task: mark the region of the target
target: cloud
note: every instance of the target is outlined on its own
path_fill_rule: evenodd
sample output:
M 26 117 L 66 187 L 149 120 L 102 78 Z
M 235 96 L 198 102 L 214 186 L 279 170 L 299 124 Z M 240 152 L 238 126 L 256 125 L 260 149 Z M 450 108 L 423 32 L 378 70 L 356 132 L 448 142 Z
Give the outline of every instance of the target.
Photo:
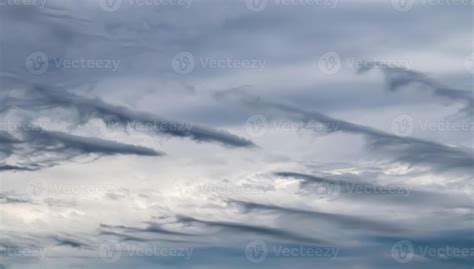
M 264 111 L 270 115 L 295 121 L 296 122 L 306 122 L 315 121 L 323 124 L 326 126 L 334 126 L 326 131 L 330 133 L 341 132 L 351 134 L 356 134 L 363 135 L 366 139 L 368 149 L 382 154 L 386 157 L 395 161 L 412 165 L 417 165 L 429 167 L 436 171 L 450 171 L 457 170 L 470 172 L 474 163 L 474 154 L 471 149 L 459 148 L 421 139 L 409 137 L 401 137 L 365 126 L 337 119 L 315 111 L 309 111 L 290 105 L 279 103 L 265 101 L 259 98 L 251 96 L 241 91 L 234 91 L 230 92 L 218 93 L 214 96 L 221 100 L 237 100 L 242 102 L 255 111 Z
M 90 137 L 85 137 L 73 135 L 57 131 L 47 131 L 38 127 L 33 130 L 23 131 L 23 137 L 19 142 L 15 143 L 11 152 L 14 157 L 21 157 L 22 161 L 17 165 L 4 165 L 0 166 L 0 171 L 15 170 L 31 171 L 54 166 L 58 164 L 58 162 L 71 160 L 76 157 L 93 154 L 99 157 L 117 155 L 121 154 L 126 155 L 133 155 L 154 157 L 155 156 L 163 156 L 163 153 L 150 148 Z
M 121 225 L 115 226 L 103 224 L 100 225 L 101 228 L 114 229 L 116 229 L 124 231 L 128 233 L 146 233 L 159 235 L 178 236 L 193 236 L 193 234 L 183 232 L 179 232 L 166 229 L 162 228 L 159 223 L 148 222 L 149 225 L 145 228 L 141 228 L 131 227 Z
M 0 204 L 32 204 L 32 201 L 28 200 L 29 199 L 24 199 L 16 197 L 16 196 L 9 193 L 0 193 Z
M 41 150 L 51 149 L 48 151 L 54 151 L 58 153 L 75 152 L 78 154 L 87 154 L 96 153 L 104 155 L 128 154 L 146 156 L 163 156 L 164 153 L 149 148 L 121 143 L 113 141 L 89 137 L 78 136 L 56 131 L 48 131 L 40 129 L 42 130 L 34 130 L 26 133 L 27 135 L 24 141 L 34 146 L 38 146 L 40 151 Z
M 0 171 L 30 171 L 34 170 L 34 169 L 26 167 L 22 167 L 13 165 L 0 165 Z
M 457 89 L 442 85 L 429 77 L 427 75 L 420 72 L 398 67 L 391 67 L 387 65 L 375 62 L 366 62 L 358 71 L 358 73 L 364 73 L 377 68 L 381 70 L 384 75 L 388 90 L 392 91 L 396 91 L 414 84 L 414 85 L 423 86 L 422 89 L 429 90 L 433 95 L 455 103 L 462 103 L 465 107 L 459 111 L 465 117 L 472 117 L 474 110 L 474 97 L 472 91 Z
M 293 218 L 310 218 L 317 223 L 329 222 L 330 223 L 344 229 L 353 229 L 362 230 L 368 232 L 397 233 L 401 233 L 404 229 L 392 224 L 366 219 L 362 217 L 351 216 L 343 214 L 322 212 L 302 209 L 298 209 L 286 207 L 248 202 L 231 200 L 230 203 L 238 206 L 244 209 L 244 212 L 253 211 L 259 212 L 260 211 L 269 211 L 274 212 L 290 220 Z
M 92 249 L 91 248 L 91 246 L 87 243 L 83 242 L 78 239 L 74 238 L 70 236 L 56 235 L 50 236 L 50 238 L 59 246 L 66 246 L 74 248 Z
M 79 96 L 68 92 L 63 89 L 36 85 L 29 85 L 27 92 L 23 98 L 9 97 L 8 95 L 3 102 L 5 104 L 4 111 L 15 108 L 21 108 L 27 110 L 37 111 L 45 109 L 57 108 L 57 107 L 76 110 L 80 116 L 78 123 L 82 124 L 94 118 L 102 119 L 106 124 L 112 124 L 124 126 L 135 124 L 141 124 L 141 126 L 149 126 L 152 128 L 143 128 L 148 132 L 157 135 L 161 134 L 176 137 L 190 138 L 198 142 L 217 142 L 227 146 L 236 147 L 244 147 L 251 148 L 257 146 L 251 141 L 221 130 L 215 130 L 191 124 L 161 119 L 153 115 L 133 111 L 125 107 L 109 104 L 97 98 L 91 99 Z
M 251 234 L 259 236 L 264 236 L 269 237 L 274 240 L 282 240 L 294 242 L 301 242 L 313 244 L 322 245 L 329 244 L 329 242 L 323 239 L 317 238 L 307 235 L 303 235 L 282 229 L 262 226 L 245 224 L 232 222 L 216 221 L 201 220 L 187 216 L 179 215 L 177 218 L 177 222 L 181 224 L 190 225 L 194 224 L 203 225 L 208 228 L 213 228 L 220 229 L 223 233 L 228 234 L 242 233 L 243 234 Z
M 382 183 L 377 184 L 362 181 L 359 175 L 349 174 L 341 174 L 326 176 L 317 176 L 309 174 L 283 171 L 273 173 L 279 177 L 297 179 L 301 181 L 300 188 L 304 190 L 314 191 L 314 187 L 320 187 L 322 183 L 324 187 L 332 187 L 331 191 L 335 191 L 338 199 L 344 199 L 348 201 L 353 201 L 382 204 L 412 207 L 415 204 L 423 204 L 427 207 L 440 208 L 434 201 L 444 201 L 442 206 L 448 209 L 463 208 L 469 208 L 471 202 L 458 193 L 452 193 L 444 191 L 435 190 L 416 187 L 407 183 L 393 184 Z M 376 182 L 373 174 L 370 181 Z M 390 188 L 392 192 L 387 192 Z M 323 194 L 329 196 L 330 194 Z

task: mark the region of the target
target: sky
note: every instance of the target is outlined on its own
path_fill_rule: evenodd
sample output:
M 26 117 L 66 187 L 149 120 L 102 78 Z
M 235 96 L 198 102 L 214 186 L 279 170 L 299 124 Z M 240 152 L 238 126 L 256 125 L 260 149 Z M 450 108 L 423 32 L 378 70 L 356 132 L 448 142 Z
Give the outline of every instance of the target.
M 101 0 L 0 0 L 0 269 L 47 268 L 285 268 L 371 269 L 386 268 L 472 269 L 474 265 L 474 140 L 474 112 L 473 77 L 474 73 L 473 2 L 468 0 Z

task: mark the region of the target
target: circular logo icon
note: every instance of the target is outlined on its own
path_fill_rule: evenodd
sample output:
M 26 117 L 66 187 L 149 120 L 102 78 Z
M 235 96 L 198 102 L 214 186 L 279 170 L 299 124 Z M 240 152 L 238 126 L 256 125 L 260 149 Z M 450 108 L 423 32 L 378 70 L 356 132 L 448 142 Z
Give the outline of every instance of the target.
M 118 136 L 119 132 L 120 131 L 124 129 L 123 124 L 120 117 L 119 117 L 115 115 L 108 115 L 102 118 L 104 124 L 100 124 L 99 127 L 100 133 L 105 137 L 110 138 L 114 138 Z
M 46 196 L 48 191 L 48 187 L 46 181 L 45 181 L 41 179 L 32 179 L 27 183 L 25 187 L 25 191 L 28 196 L 36 198 L 40 198 Z
M 468 56 L 465 60 L 464 66 L 465 64 L 465 68 L 469 73 L 474 74 L 474 53 L 472 53 L 472 54 Z
M 255 240 L 246 245 L 245 252 L 245 253 L 247 260 L 253 263 L 260 263 L 264 261 L 265 261 L 268 255 L 268 247 L 265 241 L 261 240 Z
M 103 10 L 108 12 L 112 12 L 116 11 L 120 8 L 122 4 L 122 0 L 99 0 L 100 5 Z
M 49 59 L 46 53 L 42 52 L 35 52 L 31 54 L 26 58 L 26 60 L 25 65 L 27 70 L 32 74 L 37 75 L 42 74 L 47 71 L 49 64 Z
M 464 187 L 464 192 L 468 199 L 470 199 L 474 201 L 474 183 L 470 182 L 471 183 L 467 183 Z
M 265 116 L 261 115 L 254 115 L 247 120 L 245 125 L 247 134 L 252 137 L 261 137 L 265 135 L 267 133 L 268 129 L 268 122 Z
M 195 59 L 193 55 L 189 52 L 182 52 L 175 55 L 175 56 L 172 61 L 172 67 L 175 72 L 179 74 L 184 75 L 191 73 L 194 69 L 195 65 Z
M 109 263 L 114 263 L 118 261 L 121 257 L 122 253 L 122 247 L 120 243 L 118 242 L 109 241 L 102 244 L 99 249 L 99 256 L 104 262 Z
M 311 185 L 311 189 L 312 193 L 316 195 L 319 199 L 322 199 L 330 201 L 335 200 L 339 197 L 341 193 L 341 189 L 342 189 L 340 184 L 334 184 L 326 182 L 320 182 L 318 183 L 314 183 Z
M 268 0 L 245 0 L 246 7 L 251 11 L 255 12 L 259 12 L 264 10 L 267 6 Z
M 392 120 L 391 127 L 392 133 L 398 136 L 410 136 L 414 131 L 415 127 L 413 118 L 410 115 L 404 114 L 398 116 Z
M 402 240 L 393 245 L 391 251 L 391 255 L 393 259 L 399 263 L 406 263 L 410 262 L 413 258 L 415 253 L 414 252 L 414 246 L 412 242 L 408 240 Z
M 189 195 L 193 193 L 193 187 L 191 185 L 184 183 L 178 183 L 180 184 L 176 184 L 174 187 L 175 192 L 179 194 L 180 195 Z
M 342 62 L 340 57 L 338 53 L 334 52 L 328 52 L 321 56 L 318 63 L 319 68 L 320 72 L 321 72 L 325 74 L 330 75 L 337 73 L 340 69 L 342 65 Z
M 391 0 L 391 4 L 394 9 L 401 12 L 405 12 L 410 10 L 413 8 L 414 0 Z

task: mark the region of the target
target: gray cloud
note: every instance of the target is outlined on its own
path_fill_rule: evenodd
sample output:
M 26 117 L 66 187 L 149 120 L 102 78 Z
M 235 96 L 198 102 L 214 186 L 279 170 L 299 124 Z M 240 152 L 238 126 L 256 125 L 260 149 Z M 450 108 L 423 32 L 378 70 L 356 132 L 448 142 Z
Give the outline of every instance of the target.
M 0 204 L 32 204 L 32 201 L 25 199 L 20 198 L 10 193 L 1 193 L 0 191 Z
M 322 245 L 329 244 L 329 242 L 323 239 L 317 238 L 307 235 L 303 235 L 285 230 L 283 229 L 267 227 L 256 225 L 252 225 L 232 222 L 200 220 L 195 218 L 179 215 L 177 218 L 178 223 L 190 225 L 194 224 L 203 225 L 208 228 L 213 228 L 220 229 L 223 233 L 227 233 L 232 234 L 238 232 L 238 233 L 251 234 L 259 236 L 265 236 L 275 240 L 284 240 L 292 242 L 301 242 L 315 244 L 320 244 Z
M 474 161 L 474 154 L 472 150 L 440 144 L 435 142 L 409 137 L 401 137 L 365 126 L 348 122 L 343 120 L 336 119 L 315 111 L 307 111 L 291 105 L 265 101 L 259 98 L 253 97 L 241 91 L 234 91 L 230 92 L 218 93 L 215 95 L 219 99 L 239 100 L 255 111 L 264 111 L 273 116 L 285 118 L 296 121 L 301 121 L 305 122 L 314 121 L 319 122 L 328 126 L 335 126 L 327 131 L 331 133 L 338 132 L 365 135 L 369 150 L 384 154 L 385 156 L 398 162 L 414 165 L 428 166 L 437 171 L 447 171 L 454 170 L 471 171 Z
M 150 114 L 135 112 L 121 106 L 113 105 L 106 103 L 98 98 L 90 99 L 73 94 L 61 89 L 36 85 L 30 85 L 27 94 L 24 98 L 7 97 L 3 102 L 5 104 L 4 111 L 14 108 L 19 108 L 36 111 L 44 109 L 49 109 L 57 107 L 75 109 L 80 115 L 79 123 L 84 123 L 94 118 L 102 119 L 106 123 L 111 124 L 107 121 L 113 121 L 113 124 L 125 126 L 128 124 L 138 123 L 144 126 L 152 126 L 152 128 L 144 128 L 148 131 L 155 134 L 161 134 L 179 137 L 190 138 L 198 142 L 218 142 L 226 146 L 239 147 L 255 147 L 254 143 L 247 139 L 242 138 L 224 131 L 215 130 L 195 125 L 161 119 Z
M 466 106 L 459 112 L 465 117 L 472 117 L 474 110 L 474 97 L 472 91 L 457 89 L 442 85 L 429 77 L 427 75 L 420 72 L 398 67 L 392 67 L 376 62 L 367 62 L 357 71 L 360 73 L 364 73 L 376 68 L 380 69 L 383 72 L 387 86 L 389 91 L 396 91 L 413 84 L 416 86 L 423 86 L 422 89 L 429 90 L 433 95 L 449 101 L 463 104 Z
M 91 246 L 87 243 L 83 242 L 80 240 L 76 238 L 74 238 L 70 235 L 66 236 L 62 235 L 55 235 L 50 237 L 57 245 L 62 246 L 66 246 L 74 248 L 78 248 L 91 249 Z
M 289 222 L 292 216 L 296 218 L 312 218 L 316 223 L 321 222 L 328 222 L 344 229 L 352 229 L 363 230 L 368 232 L 397 233 L 401 233 L 404 229 L 392 224 L 367 219 L 360 217 L 346 215 L 342 214 L 334 213 L 321 212 L 309 210 L 284 207 L 274 205 L 270 205 L 241 201 L 230 201 L 231 203 L 243 208 L 245 212 L 250 211 L 270 211 L 286 217 L 288 217 Z
M 122 154 L 129 155 L 152 156 L 162 156 L 165 154 L 155 150 L 140 146 L 131 145 L 107 140 L 90 137 L 84 137 L 72 135 L 57 131 L 50 131 L 44 130 L 39 127 L 33 130 L 23 132 L 23 138 L 20 143 L 13 151 L 13 155 L 23 157 L 24 163 L 20 166 L 10 166 L 8 170 L 37 170 L 46 167 L 55 166 L 58 162 L 70 160 L 76 157 L 91 154 L 95 154 L 98 156 L 108 156 Z M 50 155 L 44 155 L 47 151 Z
M 351 174 L 343 174 L 327 176 L 318 176 L 302 173 L 282 171 L 273 173 L 276 177 L 291 178 L 301 180 L 300 188 L 309 191 L 314 191 L 313 186 L 317 188 L 322 184 L 326 187 L 337 185 L 339 188 L 333 188 L 332 191 L 337 191 L 338 199 L 346 199 L 349 201 L 364 201 L 368 203 L 375 203 L 388 205 L 407 206 L 410 208 L 415 204 L 424 204 L 427 208 L 428 206 L 438 208 L 443 207 L 447 209 L 462 208 L 469 208 L 471 204 L 468 200 L 463 197 L 459 197 L 457 193 L 453 194 L 445 192 L 425 189 L 419 187 L 416 188 L 408 184 L 385 184 L 387 190 L 390 186 L 394 191 L 391 193 L 388 192 L 384 193 L 377 190 L 382 190 L 383 183 L 378 185 L 369 182 L 365 182 L 358 176 Z M 441 207 L 436 201 L 444 201 Z M 366 178 L 369 180 L 375 181 L 375 178 Z M 361 189 L 363 191 L 357 191 L 357 188 Z

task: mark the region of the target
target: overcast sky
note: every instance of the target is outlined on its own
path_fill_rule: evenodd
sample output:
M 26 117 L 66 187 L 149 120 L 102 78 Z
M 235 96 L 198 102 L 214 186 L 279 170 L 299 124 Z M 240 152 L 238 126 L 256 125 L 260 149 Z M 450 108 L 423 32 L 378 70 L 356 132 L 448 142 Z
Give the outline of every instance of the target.
M 473 133 L 474 96 L 473 1 L 464 0 L 363 0 L 0 0 L 0 268 L 330 268 L 372 269 L 385 268 L 472 269 L 474 264 L 474 168 Z

